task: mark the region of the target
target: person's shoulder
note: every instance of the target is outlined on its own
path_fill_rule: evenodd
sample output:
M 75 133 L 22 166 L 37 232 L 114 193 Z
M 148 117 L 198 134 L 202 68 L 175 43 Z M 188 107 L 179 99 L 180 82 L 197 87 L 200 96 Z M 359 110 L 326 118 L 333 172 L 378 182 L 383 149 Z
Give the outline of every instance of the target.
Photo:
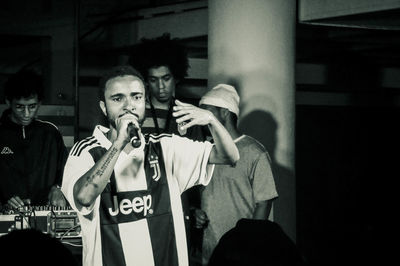
M 239 143 L 243 146 L 249 149 L 251 149 L 257 152 L 262 153 L 267 151 L 264 145 L 256 139 L 252 137 L 244 134 L 238 142 Z
M 269 153 L 268 151 L 263 144 L 256 139 L 250 136 L 246 135 L 245 135 L 238 141 L 237 142 L 237 146 L 241 154 L 245 154 L 246 155 L 242 158 L 246 158 L 247 161 L 258 161 L 262 158 L 271 162 L 271 158 Z
M 37 119 L 36 120 L 32 122 L 32 127 L 39 131 L 43 133 L 44 136 L 49 137 L 54 137 L 58 138 L 62 136 L 62 135 L 58 127 L 53 123 L 49 121 Z
M 79 157 L 82 153 L 84 151 L 89 151 L 95 148 L 102 147 L 102 146 L 99 140 L 94 136 L 90 136 L 76 142 L 71 149 L 70 153 L 70 156 L 75 156 Z
M 39 127 L 45 130 L 51 131 L 55 131 L 59 132 L 59 130 L 57 126 L 53 123 L 49 121 L 37 119 L 36 118 L 34 122 L 33 122 L 36 127 Z

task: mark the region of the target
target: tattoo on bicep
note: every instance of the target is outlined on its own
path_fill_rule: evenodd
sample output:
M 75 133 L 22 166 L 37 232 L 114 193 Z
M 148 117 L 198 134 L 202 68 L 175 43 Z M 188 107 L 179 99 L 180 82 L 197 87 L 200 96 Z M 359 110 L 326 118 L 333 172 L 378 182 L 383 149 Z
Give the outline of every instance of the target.
M 92 181 L 96 178 L 102 175 L 105 171 L 113 158 L 118 151 L 116 148 L 112 148 L 109 153 L 104 162 L 98 170 L 93 174 L 87 177 L 87 180 L 86 185 L 92 184 L 90 185 L 98 186 Z

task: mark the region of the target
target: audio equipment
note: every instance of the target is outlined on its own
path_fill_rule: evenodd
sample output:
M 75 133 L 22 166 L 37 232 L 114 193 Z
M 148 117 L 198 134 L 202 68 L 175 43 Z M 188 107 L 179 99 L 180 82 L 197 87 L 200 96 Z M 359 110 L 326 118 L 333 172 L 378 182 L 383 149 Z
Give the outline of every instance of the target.
M 51 235 L 56 238 L 81 238 L 81 231 L 79 221 L 76 212 L 69 207 L 41 206 L 26 206 L 15 211 L 8 211 L 4 214 L 0 214 L 0 235 L 9 233 L 10 231 L 31 228 L 35 229 Z

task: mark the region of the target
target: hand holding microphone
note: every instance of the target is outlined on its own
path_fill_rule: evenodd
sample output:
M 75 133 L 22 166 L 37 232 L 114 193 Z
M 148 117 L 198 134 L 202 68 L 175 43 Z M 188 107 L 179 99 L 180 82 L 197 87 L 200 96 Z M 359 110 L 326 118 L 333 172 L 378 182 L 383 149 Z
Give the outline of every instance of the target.
M 141 146 L 141 142 L 140 138 L 138 134 L 138 131 L 132 122 L 130 123 L 129 123 L 127 128 L 129 137 L 130 137 L 131 141 L 131 145 L 135 148 L 137 148 Z

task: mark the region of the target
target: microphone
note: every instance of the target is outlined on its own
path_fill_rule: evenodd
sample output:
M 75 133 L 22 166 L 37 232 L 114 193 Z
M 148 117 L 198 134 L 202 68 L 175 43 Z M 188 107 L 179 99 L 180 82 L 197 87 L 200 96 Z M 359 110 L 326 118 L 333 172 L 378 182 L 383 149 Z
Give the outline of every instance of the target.
M 140 147 L 141 143 L 140 136 L 139 138 L 138 132 L 133 123 L 129 123 L 127 128 L 129 136 L 131 140 L 131 145 L 135 148 L 136 148 Z

